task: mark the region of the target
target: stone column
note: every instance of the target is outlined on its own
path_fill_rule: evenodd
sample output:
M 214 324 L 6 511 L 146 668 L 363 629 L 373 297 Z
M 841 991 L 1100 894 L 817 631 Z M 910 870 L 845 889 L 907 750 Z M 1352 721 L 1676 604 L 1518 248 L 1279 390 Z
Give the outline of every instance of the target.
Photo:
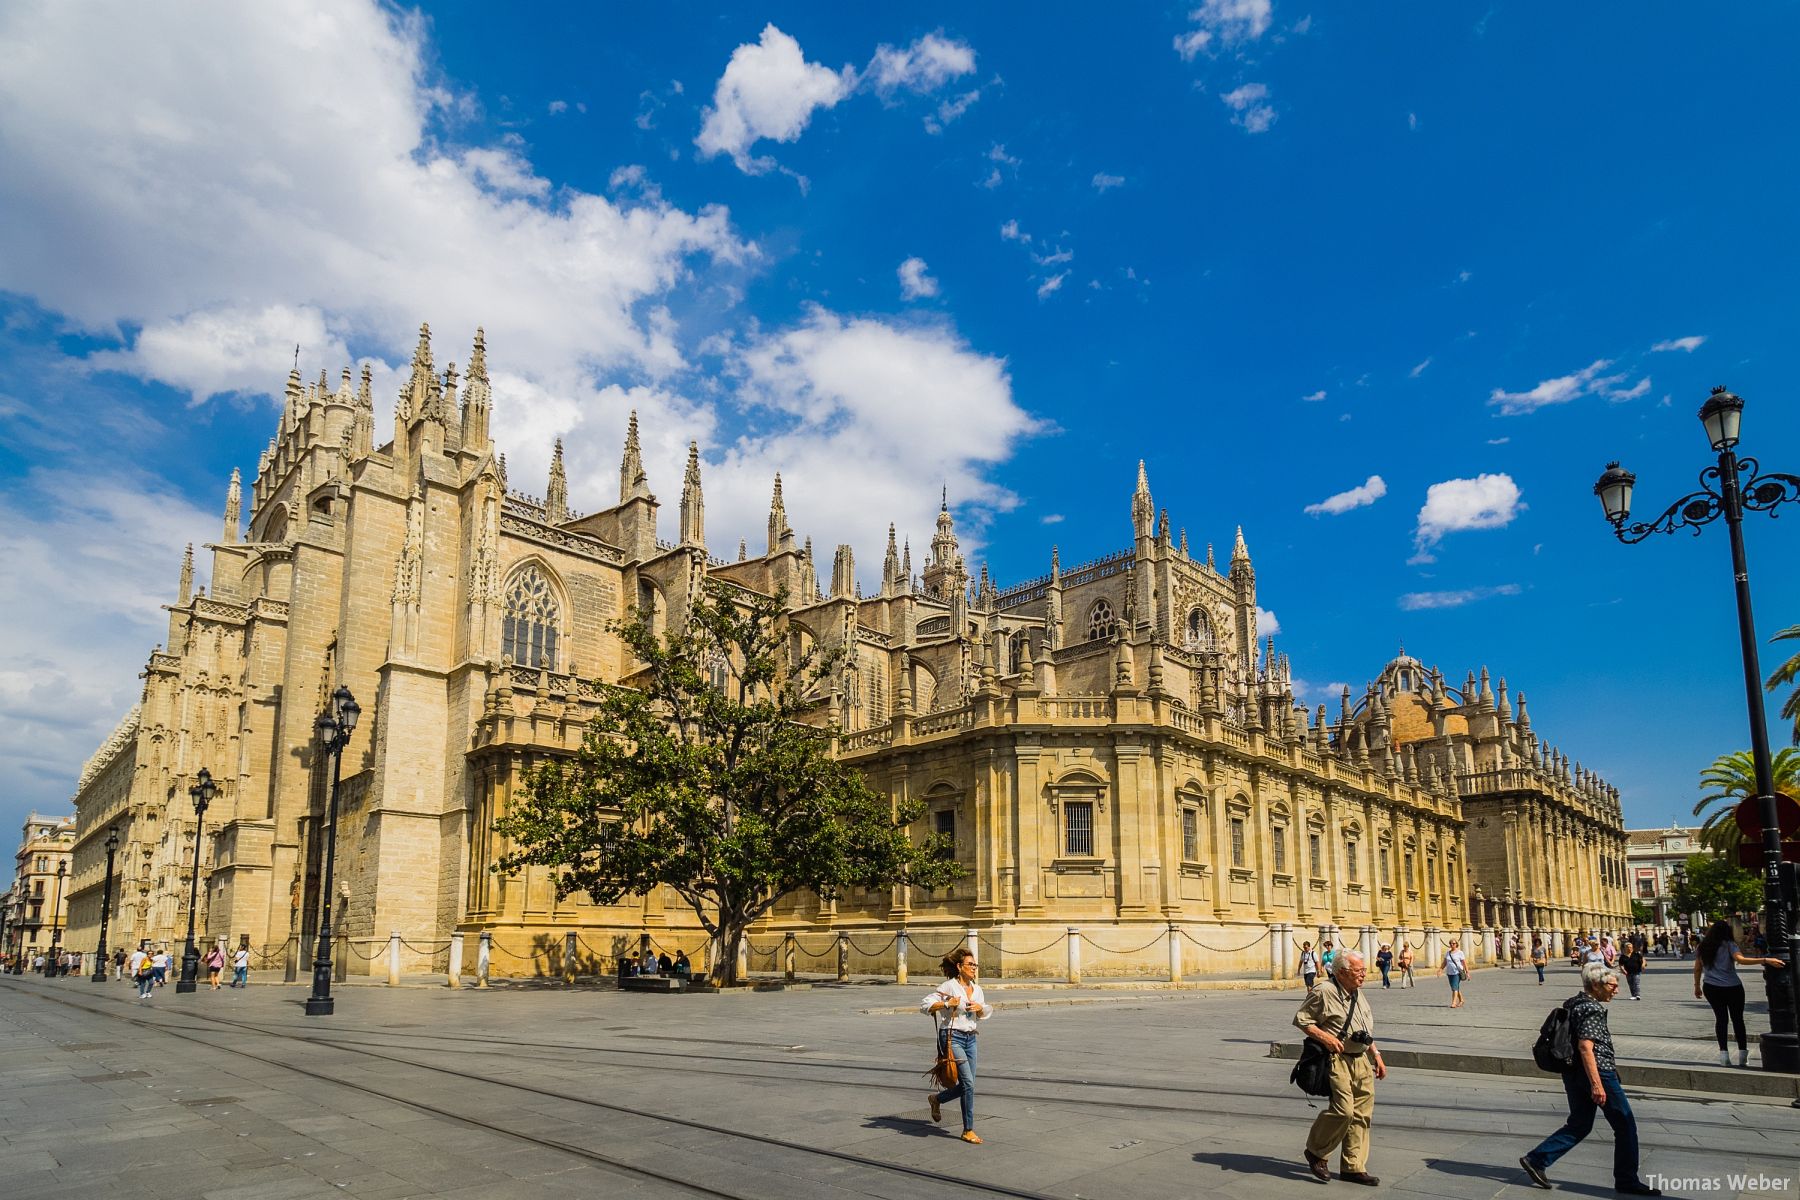
M 1377 931 L 1375 926 L 1366 923 L 1359 928 L 1359 947 L 1366 964 L 1373 966 L 1377 950 Z
M 847 933 L 840 930 L 836 936 L 837 962 L 837 978 L 839 982 L 847 982 L 849 978 L 849 949 Z
M 1081 981 L 1080 929 L 1076 927 L 1066 927 L 1067 981 L 1072 985 L 1079 985 Z
M 1424 929 L 1423 967 L 1434 969 L 1441 961 L 1441 932 L 1437 926 L 1427 924 Z
M 451 936 L 447 978 L 448 986 L 452 988 L 461 988 L 460 974 L 462 970 L 464 951 L 464 934 L 460 931 L 454 931 Z
M 788 982 L 793 982 L 796 977 L 796 934 L 792 931 L 786 931 L 783 936 L 782 952 L 783 956 L 783 977 Z
M 491 961 L 491 931 L 483 930 L 479 933 L 477 956 L 477 974 L 476 987 L 484 989 L 488 987 Z
M 1285 980 L 1288 974 L 1287 965 L 1289 932 L 1290 926 L 1280 922 L 1274 922 L 1269 924 L 1270 955 L 1269 971 L 1271 981 L 1279 982 Z
M 565 984 L 573 985 L 576 975 L 577 935 L 574 931 L 565 933 L 562 955 L 562 973 Z
M 1168 938 L 1169 976 L 1171 984 L 1182 982 L 1182 950 L 1179 931 L 1175 922 L 1169 921 L 1167 934 Z
M 400 979 L 400 933 L 396 930 L 391 930 L 388 941 L 387 952 L 387 985 L 391 987 L 399 987 Z
M 896 984 L 905 985 L 908 981 L 908 964 L 907 960 L 908 944 L 908 937 L 906 929 L 903 925 L 896 933 Z
M 965 932 L 965 938 L 967 946 L 978 965 L 980 965 L 978 931 L 973 927 L 968 927 Z
M 1474 931 L 1465 923 L 1461 930 L 1461 940 L 1466 955 L 1474 938 Z M 1469 960 L 1472 965 L 1476 960 L 1475 956 L 1469 955 Z M 1491 954 L 1492 948 L 1490 940 L 1487 948 Z

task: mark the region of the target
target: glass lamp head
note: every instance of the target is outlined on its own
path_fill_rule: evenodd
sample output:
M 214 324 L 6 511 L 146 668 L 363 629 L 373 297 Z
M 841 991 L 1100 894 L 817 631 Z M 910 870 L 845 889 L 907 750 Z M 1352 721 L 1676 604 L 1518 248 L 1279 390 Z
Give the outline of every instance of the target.
M 1600 498 L 1606 518 L 1612 524 L 1619 525 L 1629 517 L 1635 480 L 1635 474 L 1622 468 L 1618 461 L 1608 463 L 1605 471 L 1594 486 L 1594 494 Z
M 1722 452 L 1738 444 L 1744 401 L 1721 385 L 1716 385 L 1698 413 L 1713 451 Z

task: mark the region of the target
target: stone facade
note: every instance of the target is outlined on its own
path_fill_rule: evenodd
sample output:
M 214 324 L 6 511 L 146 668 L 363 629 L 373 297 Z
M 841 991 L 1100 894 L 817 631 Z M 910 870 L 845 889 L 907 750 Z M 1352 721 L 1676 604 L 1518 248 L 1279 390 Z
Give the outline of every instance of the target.
M 80 949 L 87 945 L 71 936 L 69 921 L 71 898 L 69 865 L 76 834 L 75 817 L 48 817 L 32 812 L 22 827 L 20 843 L 15 853 L 15 868 L 5 916 L 4 945 L 9 954 L 31 956 L 51 953 L 54 944 L 67 949 Z
M 921 571 L 890 529 L 878 594 L 861 596 L 850 546 L 838 546 L 827 579 L 789 523 L 776 477 L 763 552 L 726 561 L 707 552 L 699 451 L 690 447 L 676 542 L 660 542 L 634 416 L 626 436 L 617 505 L 587 515 L 570 511 L 559 445 L 542 499 L 511 490 L 487 431 L 492 400 L 479 332 L 466 376 L 437 370 L 423 329 L 389 443 L 376 446 L 369 384 L 288 381 L 284 412 L 252 484 L 247 522 L 234 472 L 207 596 L 185 564 L 167 646 L 150 655 L 142 707 L 90 766 L 77 799 L 83 846 L 123 819 L 133 879 L 150 883 L 129 911 L 134 936 L 166 937 L 185 908 L 164 901 L 194 857 L 185 790 L 203 764 L 222 785 L 202 832 L 202 930 L 305 965 L 318 919 L 330 760 L 312 742 L 313 722 L 334 686 L 348 685 L 366 713 L 343 757 L 335 901 L 355 972 L 398 930 L 406 969 L 439 968 L 452 931 L 491 933 L 495 974 L 560 970 L 565 936 L 576 933 L 579 969 L 597 967 L 644 934 L 697 953 L 703 941 L 690 911 L 662 892 L 616 907 L 556 896 L 548 872 L 491 873 L 503 848 L 492 827 L 536 761 L 574 751 L 600 691 L 633 667 L 609 623 L 633 610 L 676 624 L 707 580 L 761 595 L 788 594 L 796 644 L 845 648 L 843 667 L 820 697 L 845 732 L 841 751 L 888 794 L 925 800 L 924 831 L 951 833 L 966 875 L 950 888 L 796 900 L 769 916 L 764 932 L 851 933 L 858 969 L 892 964 L 899 927 L 935 953 L 974 927 L 1002 973 L 1061 967 L 1070 925 L 1106 952 L 1089 973 L 1141 969 L 1147 955 L 1187 973 L 1271 969 L 1271 926 L 1375 931 L 1457 929 L 1470 921 L 1473 881 L 1532 901 L 1539 920 L 1617 921 L 1623 897 L 1580 875 L 1591 851 L 1618 829 L 1616 796 L 1543 753 L 1523 716 L 1468 686 L 1459 695 L 1403 657 L 1333 722 L 1295 702 L 1287 658 L 1258 636 L 1255 570 L 1240 530 L 1224 571 L 1156 513 L 1142 465 L 1130 499 L 1131 547 L 1065 572 L 1054 549 L 1046 576 L 1004 590 L 966 570 L 946 502 Z M 1587 891 L 1529 890 L 1543 844 L 1514 840 L 1520 857 L 1487 862 L 1494 836 L 1466 819 L 1482 771 L 1526 771 L 1530 803 L 1585 820 L 1552 882 Z M 1396 718 L 1404 694 L 1419 728 Z

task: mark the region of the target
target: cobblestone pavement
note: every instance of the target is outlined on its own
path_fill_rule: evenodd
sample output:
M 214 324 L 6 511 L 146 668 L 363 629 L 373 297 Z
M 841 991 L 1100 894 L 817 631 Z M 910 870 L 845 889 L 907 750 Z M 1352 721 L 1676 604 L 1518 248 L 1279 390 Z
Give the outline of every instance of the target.
M 926 1018 L 902 1014 L 928 987 L 856 986 L 731 996 L 657 996 L 588 989 L 342 988 L 335 1017 L 305 1018 L 298 987 L 265 987 L 137 1001 L 127 984 L 0 977 L 0 1174 L 6 1197 L 97 1196 L 127 1191 L 252 1200 L 328 1195 L 493 1197 L 638 1196 L 846 1197 L 1287 1195 L 1310 1186 L 1298 1156 L 1314 1107 L 1285 1082 L 1289 1064 L 1266 1058 L 1269 1041 L 1289 1039 L 1298 993 L 993 990 L 999 1014 L 982 1033 L 977 1127 L 988 1144 L 971 1148 L 926 1116 L 922 1073 L 930 1054 Z M 1563 1117 L 1557 1081 L 1398 1070 L 1379 1088 L 1370 1165 L 1389 1191 L 1443 1197 L 1524 1196 L 1515 1160 Z M 1723 1096 L 1634 1094 L 1648 1173 L 1687 1181 L 1670 1195 L 1800 1196 L 1800 1110 Z M 1451 1014 L 1437 979 L 1409 992 L 1371 992 L 1384 1040 L 1515 1044 L 1574 982 L 1567 970 L 1543 990 L 1524 972 L 1482 970 L 1470 986 L 1470 1007 Z M 1613 1021 L 1621 1036 L 1677 1043 L 1710 1036 L 1710 1018 L 1670 969 L 1655 974 L 1641 1003 L 1615 1002 Z M 1611 1137 L 1603 1128 L 1557 1166 L 1560 1190 L 1610 1197 Z

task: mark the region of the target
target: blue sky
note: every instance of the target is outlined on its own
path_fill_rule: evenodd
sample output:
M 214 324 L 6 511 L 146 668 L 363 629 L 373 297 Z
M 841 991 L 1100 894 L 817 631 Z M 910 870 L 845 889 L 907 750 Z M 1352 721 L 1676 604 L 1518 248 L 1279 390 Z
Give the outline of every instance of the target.
M 369 360 L 388 406 L 420 321 L 432 322 L 439 363 L 462 360 L 482 323 L 496 380 L 495 428 L 518 487 L 540 492 L 553 437 L 566 439 L 576 508 L 609 504 L 626 411 L 637 407 L 670 529 L 686 440 L 701 441 L 715 553 L 758 538 L 775 469 L 800 535 L 854 546 L 865 582 L 877 571 L 888 521 L 921 550 L 946 485 L 973 563 L 988 562 L 1001 585 L 1125 545 L 1136 460 L 1197 555 L 1243 526 L 1279 639 L 1315 704 L 1342 681 L 1359 689 L 1401 645 L 1455 679 L 1485 664 L 1529 698 L 1536 730 L 1623 788 L 1628 822 L 1663 823 L 1692 805 L 1701 766 L 1747 741 L 1724 529 L 1624 548 L 1612 540 L 1589 489 L 1610 457 L 1636 469 L 1646 512 L 1686 491 L 1708 459 L 1695 412 L 1714 382 L 1745 395 L 1747 449 L 1800 472 L 1793 338 L 1796 314 L 1795 9 L 1775 5 L 1595 7 L 1396 5 L 1357 10 L 1244 0 L 1166 6 L 920 6 L 847 18 L 821 7 L 434 5 L 417 10 L 338 1 L 174 9 L 15 3 L 0 20 L 0 363 L 0 627 L 0 820 L 66 805 L 81 763 L 131 703 L 175 585 L 182 543 L 215 538 L 229 469 L 254 470 L 296 342 L 307 378 Z M 1762 633 L 1800 622 L 1797 514 L 1747 529 Z

